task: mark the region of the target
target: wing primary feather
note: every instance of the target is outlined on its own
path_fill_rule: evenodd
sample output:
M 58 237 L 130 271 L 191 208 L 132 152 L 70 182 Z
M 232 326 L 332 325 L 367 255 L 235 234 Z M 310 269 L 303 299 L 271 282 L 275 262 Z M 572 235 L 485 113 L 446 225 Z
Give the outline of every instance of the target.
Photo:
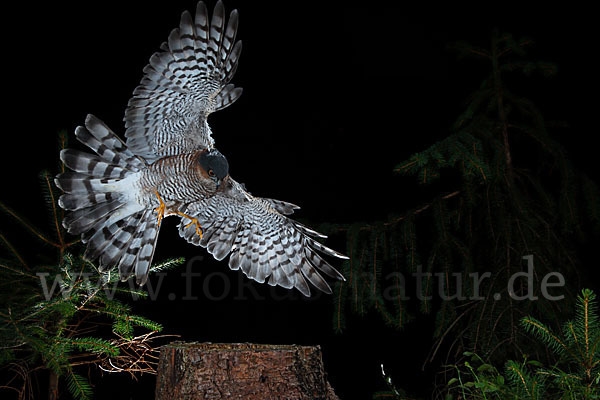
M 327 236 L 320 233 L 311 229 L 304 225 L 294 220 L 293 224 L 295 227 L 297 229 L 304 234 L 310 236 L 320 238 L 327 238 Z
M 329 294 L 333 293 L 329 285 L 324 279 L 307 260 L 304 260 L 300 266 L 300 269 L 304 277 L 313 285 L 318 289 L 325 293 Z
M 306 237 L 307 244 L 309 245 L 313 248 L 325 254 L 336 257 L 342 259 L 349 259 L 348 257 L 336 251 L 331 249 L 317 241 L 309 237 Z
M 309 297 L 310 297 L 311 293 L 310 288 L 307 283 L 302 273 L 297 269 L 293 270 L 293 274 L 292 278 L 294 282 L 294 287 L 301 292 L 304 296 Z
M 318 269 L 330 277 L 336 279 L 344 281 L 347 279 L 343 276 L 340 272 L 334 268 L 308 246 L 305 246 L 304 250 L 305 252 L 305 256 L 310 262 L 313 265 Z

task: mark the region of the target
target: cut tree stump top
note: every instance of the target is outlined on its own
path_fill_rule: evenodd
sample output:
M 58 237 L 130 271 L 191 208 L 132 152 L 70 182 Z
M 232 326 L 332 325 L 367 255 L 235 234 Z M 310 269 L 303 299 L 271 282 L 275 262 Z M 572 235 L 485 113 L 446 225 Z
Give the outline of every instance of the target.
M 310 399 L 339 400 L 327 382 L 319 346 L 278 345 L 243 343 L 196 343 L 174 342 L 161 348 L 156 389 L 156 400 L 170 400 L 181 399 L 188 400 L 211 399 Z

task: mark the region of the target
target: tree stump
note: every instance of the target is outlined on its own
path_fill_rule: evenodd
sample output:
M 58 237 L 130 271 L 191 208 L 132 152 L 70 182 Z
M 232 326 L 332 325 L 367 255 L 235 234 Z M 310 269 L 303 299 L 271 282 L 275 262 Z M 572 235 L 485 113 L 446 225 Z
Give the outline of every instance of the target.
M 327 381 L 323 366 L 320 347 L 315 346 L 240 344 L 195 343 L 174 342 L 161 348 L 156 389 L 156 400 L 243 399 L 276 399 L 339 400 Z

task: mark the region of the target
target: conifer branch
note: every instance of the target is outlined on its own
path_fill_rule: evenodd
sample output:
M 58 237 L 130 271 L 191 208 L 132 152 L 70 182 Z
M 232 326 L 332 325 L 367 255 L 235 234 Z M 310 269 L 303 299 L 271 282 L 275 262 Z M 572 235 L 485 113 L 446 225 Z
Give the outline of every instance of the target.
M 144 317 L 133 314 L 129 306 L 112 297 L 104 290 L 108 282 L 95 265 L 81 257 L 66 252 L 67 248 L 79 240 L 66 241 L 60 225 L 61 213 L 57 206 L 50 175 L 42 174 L 42 185 L 48 196 L 49 212 L 53 225 L 57 232 L 57 241 L 50 239 L 18 214 L 0 202 L 0 209 L 28 232 L 60 251 L 54 264 L 47 265 L 45 260 L 41 267 L 48 272 L 42 279 L 48 279 L 40 283 L 41 277 L 30 273 L 29 263 L 18 253 L 4 234 L 0 234 L 0 244 L 12 255 L 11 259 L 0 262 L 0 280 L 12 284 L 4 285 L 0 308 L 0 366 L 8 369 L 12 374 L 9 380 L 0 385 L 0 389 L 12 390 L 22 397 L 31 392 L 31 379 L 38 372 L 45 370 L 49 375 L 47 392 L 51 399 L 59 398 L 59 380 L 65 381 L 67 389 L 75 399 L 91 399 L 92 388 L 87 379 L 79 374 L 78 368 L 95 365 L 110 370 L 109 363 L 117 367 L 110 372 L 127 372 L 133 375 L 140 372 L 152 372 L 156 365 L 155 348 L 151 343 L 152 334 L 162 329 L 161 325 Z M 151 266 L 153 270 L 167 269 L 181 264 L 182 258 Z M 101 337 L 99 328 L 108 324 L 112 329 L 118 340 Z M 134 289 L 117 288 L 112 293 L 136 293 Z M 134 329 L 147 329 L 149 334 L 134 336 Z M 28 362 L 24 363 L 11 362 L 18 357 Z M 35 262 L 47 259 L 51 254 L 45 254 Z M 54 249 L 50 256 L 56 256 Z
M 507 178 L 510 186 L 512 184 L 513 178 L 513 172 L 512 159 L 508 135 L 508 122 L 505 110 L 503 94 L 503 87 L 500 74 L 499 60 L 500 56 L 498 52 L 498 43 L 497 32 L 494 32 L 492 36 L 492 57 L 494 86 L 499 120 L 502 127 L 502 137 L 504 148 L 504 152 L 507 171 Z
M 0 240 L 3 243 L 19 262 L 22 268 L 26 269 L 24 270 L 29 270 L 29 268 L 27 264 L 20 254 L 2 233 L 0 233 Z M 7 268 L 9 267 L 4 267 Z
M 60 244 L 56 243 L 53 241 L 47 238 L 31 225 L 13 211 L 2 202 L 0 200 L 0 209 L 13 218 L 30 232 L 44 242 L 56 248 L 60 248 Z
M 54 189 L 53 182 L 49 179 L 51 179 L 48 172 L 43 173 L 43 177 L 46 188 L 47 193 L 50 198 L 49 204 L 51 208 L 53 220 L 61 252 L 64 252 L 65 246 L 62 234 L 61 226 L 59 220 L 59 212 L 57 208 L 57 202 L 54 196 Z

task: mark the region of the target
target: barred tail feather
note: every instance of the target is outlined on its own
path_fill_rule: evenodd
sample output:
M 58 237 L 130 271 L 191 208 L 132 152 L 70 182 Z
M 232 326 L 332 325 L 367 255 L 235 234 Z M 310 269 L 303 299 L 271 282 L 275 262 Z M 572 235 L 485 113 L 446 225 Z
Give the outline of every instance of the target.
M 137 283 L 143 285 L 147 280 L 149 270 L 153 256 L 159 230 L 158 221 L 152 210 L 147 210 L 142 213 L 142 216 L 138 222 L 130 244 L 124 252 L 119 265 L 119 270 L 122 280 L 127 279 L 130 275 L 135 274 Z
M 82 242 L 87 244 L 85 257 L 91 260 L 98 258 L 100 269 L 106 269 L 118 265 L 122 279 L 127 279 L 133 271 L 139 283 L 145 283 L 158 233 L 157 220 L 151 209 L 146 209 L 134 199 L 131 183 L 142 169 L 146 167 L 146 162 L 141 158 L 133 154 L 123 142 L 101 121 L 90 114 L 86 120 L 85 127 L 81 126 L 76 129 L 76 138 L 97 154 L 91 154 L 67 148 L 61 152 L 61 159 L 65 165 L 72 170 L 58 175 L 55 180 L 57 186 L 65 192 L 59 199 L 59 206 L 68 211 L 63 221 L 63 225 L 69 233 L 81 235 Z
M 88 231 L 98 220 L 102 219 L 125 205 L 117 199 L 111 201 L 90 206 L 75 210 L 66 215 L 63 220 L 63 225 L 69 233 L 76 235 Z
M 107 192 L 112 190 L 109 185 L 118 181 L 117 179 L 97 178 L 77 172 L 68 171 L 58 175 L 55 181 L 56 185 L 66 193 L 75 195 L 90 194 L 100 192 Z M 63 205 L 68 201 L 66 196 L 59 199 L 59 205 L 64 208 Z
M 105 192 L 103 193 L 91 193 L 86 195 L 78 194 L 66 194 L 60 197 L 59 203 L 62 208 L 66 210 L 77 210 L 116 199 L 114 194 L 111 192 Z
M 125 178 L 131 171 L 127 168 L 108 163 L 98 156 L 72 149 L 65 149 L 60 152 L 60 157 L 64 164 L 66 166 L 72 170 L 78 172 L 91 176 L 100 176 L 106 179 L 116 179 L 120 180 Z
M 116 135 L 101 120 L 90 114 L 86 117 L 85 127 L 80 126 L 76 129 L 75 134 L 78 140 L 83 143 L 91 149 L 109 164 L 114 164 L 125 168 L 131 171 L 136 172 L 145 167 L 146 163 L 143 159 L 135 155 L 120 138 Z
M 86 250 L 85 257 L 89 259 L 95 259 L 101 256 L 105 251 L 111 247 L 121 248 L 130 242 L 142 212 L 139 212 L 107 226 L 105 220 L 99 221 L 98 226 L 93 228 L 88 231 L 90 235 L 86 242 L 88 246 Z M 116 253 L 113 251 L 108 251 L 105 253 Z

